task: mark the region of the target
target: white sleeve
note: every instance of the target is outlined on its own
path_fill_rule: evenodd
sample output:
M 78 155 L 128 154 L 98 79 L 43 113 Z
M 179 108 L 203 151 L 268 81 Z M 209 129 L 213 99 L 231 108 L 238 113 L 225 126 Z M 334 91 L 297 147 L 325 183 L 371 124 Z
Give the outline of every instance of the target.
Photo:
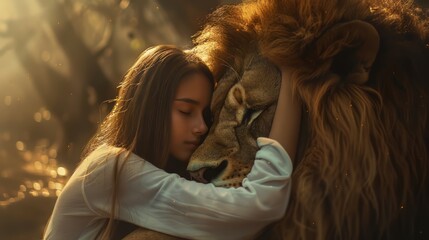
M 292 164 L 288 155 L 281 145 L 272 139 L 264 138 L 258 138 L 258 145 L 260 149 L 257 153 L 253 168 L 243 182 L 243 187 L 235 188 L 224 188 L 216 187 L 212 184 L 204 184 L 186 180 L 175 174 L 169 174 L 134 155 L 130 156 L 121 174 L 121 179 L 118 218 L 124 221 L 130 222 L 143 227 L 176 236 L 193 239 L 219 239 L 240 239 L 252 237 L 271 222 L 278 220 L 284 215 L 290 195 Z M 88 205 L 96 213 L 102 216 L 110 216 L 110 197 L 112 186 L 111 169 L 106 169 L 101 173 L 89 175 L 83 186 Z

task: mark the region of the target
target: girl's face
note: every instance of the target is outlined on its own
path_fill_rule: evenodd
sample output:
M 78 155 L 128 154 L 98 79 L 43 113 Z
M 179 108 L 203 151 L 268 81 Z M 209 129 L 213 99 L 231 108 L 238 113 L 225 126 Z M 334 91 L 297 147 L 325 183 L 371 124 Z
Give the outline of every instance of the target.
M 208 132 L 208 127 L 205 121 L 204 116 L 209 109 L 212 92 L 212 87 L 208 78 L 203 73 L 193 73 L 183 78 L 178 86 L 172 106 L 171 124 L 170 155 L 181 161 L 188 161 L 191 155 L 201 143 L 203 139 L 201 138 Z

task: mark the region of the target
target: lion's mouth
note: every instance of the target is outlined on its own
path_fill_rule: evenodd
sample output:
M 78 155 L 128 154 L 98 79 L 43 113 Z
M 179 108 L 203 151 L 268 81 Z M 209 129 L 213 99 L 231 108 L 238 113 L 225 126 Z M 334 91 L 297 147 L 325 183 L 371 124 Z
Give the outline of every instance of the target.
M 214 185 L 218 187 L 223 187 L 228 188 L 232 187 L 237 188 L 242 186 L 242 179 L 240 178 L 234 178 L 236 179 L 232 179 L 226 182 L 225 181 L 213 182 Z

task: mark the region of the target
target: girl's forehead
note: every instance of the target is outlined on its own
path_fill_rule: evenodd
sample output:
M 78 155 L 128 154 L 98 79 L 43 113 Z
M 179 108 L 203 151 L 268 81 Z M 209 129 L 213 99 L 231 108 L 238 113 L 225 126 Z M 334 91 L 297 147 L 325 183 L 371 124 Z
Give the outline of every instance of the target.
M 175 100 L 180 99 L 184 102 L 197 104 L 208 105 L 211 98 L 212 92 L 212 88 L 210 80 L 202 73 L 194 73 L 184 77 L 181 81 L 176 92 Z
M 200 73 L 194 73 L 184 77 L 180 82 L 177 90 L 177 94 L 188 92 L 192 92 L 209 91 L 211 92 L 212 87 L 210 81 L 204 74 Z

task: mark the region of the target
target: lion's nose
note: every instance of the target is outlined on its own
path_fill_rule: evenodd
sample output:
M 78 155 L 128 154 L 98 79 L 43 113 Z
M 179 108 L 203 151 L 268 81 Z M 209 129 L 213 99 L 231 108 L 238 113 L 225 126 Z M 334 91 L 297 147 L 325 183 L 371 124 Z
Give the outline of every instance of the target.
M 199 170 L 190 172 L 192 179 L 193 179 L 199 182 L 206 183 L 210 182 L 221 174 L 222 171 L 227 167 L 228 163 L 228 161 L 227 160 L 223 160 L 217 167 L 208 167 L 200 168 Z

